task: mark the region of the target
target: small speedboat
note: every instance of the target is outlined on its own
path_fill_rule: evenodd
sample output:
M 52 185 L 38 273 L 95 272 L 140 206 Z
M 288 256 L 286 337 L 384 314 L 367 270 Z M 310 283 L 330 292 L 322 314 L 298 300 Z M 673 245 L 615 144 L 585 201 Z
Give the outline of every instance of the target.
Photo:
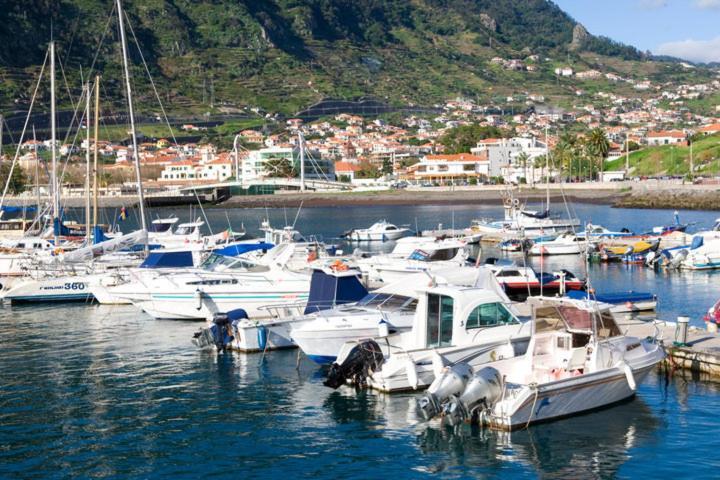
M 389 241 L 396 240 L 406 235 L 411 231 L 407 228 L 402 228 L 390 223 L 385 220 L 382 220 L 365 229 L 354 229 L 348 233 L 348 238 L 353 241 Z
M 532 247 L 533 243 L 531 239 L 526 239 L 512 238 L 514 239 L 509 239 L 502 242 L 499 245 L 500 250 L 506 252 L 521 252 L 528 251 Z
M 559 271 L 537 273 L 532 267 L 519 266 L 513 262 L 505 262 L 492 258 L 486 259 L 486 264 L 493 272 L 497 280 L 511 299 L 517 301 L 524 301 L 528 296 L 537 295 L 547 295 L 562 294 L 571 290 L 585 290 L 585 281 L 577 277 L 570 271 L 563 269 Z
M 613 313 L 633 313 L 656 310 L 657 305 L 657 296 L 650 292 L 638 292 L 630 290 L 626 292 L 617 292 L 595 293 L 579 291 L 569 291 L 566 296 L 569 298 L 593 300 L 610 305 L 610 311 Z
M 567 255 L 584 253 L 594 248 L 594 244 L 588 241 L 587 237 L 576 235 L 571 232 L 565 232 L 552 240 L 536 242 L 529 251 L 529 255 L 537 255 L 541 256 L 548 255 Z
M 609 311 L 595 302 L 562 298 L 541 298 L 535 300 L 532 336 L 525 354 L 501 359 L 475 366 L 462 362 L 448 363 L 441 358 L 433 362 L 437 366 L 435 379 L 426 394 L 417 400 L 417 411 L 426 419 L 442 416 L 444 422 L 454 426 L 464 423 L 479 424 L 502 430 L 512 430 L 529 426 L 534 423 L 554 420 L 611 405 L 634 396 L 638 385 L 666 355 L 662 347 L 653 337 L 645 339 L 623 335 Z
M 649 254 L 656 251 L 659 245 L 659 240 L 655 239 L 650 241 L 641 240 L 630 245 L 614 246 L 607 246 L 601 247 L 600 259 L 605 262 L 622 262 L 632 264 L 641 264 L 646 262 Z

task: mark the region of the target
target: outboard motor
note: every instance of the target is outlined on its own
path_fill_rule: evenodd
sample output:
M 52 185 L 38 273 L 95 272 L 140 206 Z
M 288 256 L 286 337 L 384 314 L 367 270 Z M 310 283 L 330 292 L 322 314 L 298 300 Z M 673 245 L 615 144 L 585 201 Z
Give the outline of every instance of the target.
M 378 370 L 383 363 L 384 357 L 379 345 L 374 340 L 366 340 L 360 342 L 349 350 L 346 355 L 339 355 L 336 361 L 331 366 L 326 379 L 323 383 L 324 385 L 334 389 L 338 388 L 349 380 L 353 381 L 357 385 L 361 386 L 365 385 L 370 372 Z
M 502 398 L 502 379 L 500 373 L 497 369 L 487 366 L 475 373 L 460 396 L 451 396 L 449 401 L 444 405 L 444 414 L 448 422 L 452 425 L 456 425 L 467 421 L 472 422 L 477 420 L 476 414 L 478 407 L 483 406 L 487 408 Z
M 212 326 L 203 328 L 193 335 L 193 343 L 197 346 L 202 349 L 213 347 L 217 348 L 219 351 L 223 351 L 235 339 L 231 332 L 231 320 L 227 313 L 214 313 L 212 321 Z
M 673 256 L 671 261 L 670 262 L 670 267 L 675 268 L 679 268 L 683 262 L 687 257 L 689 253 L 688 249 L 683 249 Z
M 455 365 L 444 367 L 441 373 L 435 379 L 430 386 L 425 394 L 417 400 L 417 410 L 425 420 L 429 420 L 438 415 L 442 410 L 441 405 L 445 402 L 452 396 L 460 395 L 465 389 L 468 382 L 472 376 L 472 368 L 466 363 L 457 363 Z

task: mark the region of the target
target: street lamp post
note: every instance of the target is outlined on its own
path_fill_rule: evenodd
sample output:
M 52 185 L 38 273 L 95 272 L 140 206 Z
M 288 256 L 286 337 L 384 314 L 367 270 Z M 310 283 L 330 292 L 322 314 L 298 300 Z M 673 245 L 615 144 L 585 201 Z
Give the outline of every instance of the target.
M 235 165 L 235 178 L 236 182 L 240 182 L 240 172 L 239 161 L 238 142 L 239 138 L 240 140 L 241 134 L 240 136 L 239 134 L 234 137 L 233 146 Z

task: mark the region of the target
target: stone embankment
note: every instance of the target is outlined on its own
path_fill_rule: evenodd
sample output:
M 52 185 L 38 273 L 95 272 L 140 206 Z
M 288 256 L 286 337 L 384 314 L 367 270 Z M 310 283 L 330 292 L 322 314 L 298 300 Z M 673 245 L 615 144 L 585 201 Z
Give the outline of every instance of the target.
M 614 203 L 614 207 L 627 208 L 650 208 L 673 209 L 706 210 L 720 210 L 720 185 L 677 185 L 673 186 L 636 186 L 629 192 L 621 197 Z

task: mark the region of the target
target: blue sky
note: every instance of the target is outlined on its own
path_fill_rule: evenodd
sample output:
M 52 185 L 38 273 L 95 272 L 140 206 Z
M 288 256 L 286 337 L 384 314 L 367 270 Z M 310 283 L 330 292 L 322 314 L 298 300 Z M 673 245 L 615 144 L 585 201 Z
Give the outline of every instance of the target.
M 607 36 L 611 38 L 657 54 L 665 54 L 696 61 L 720 61 L 720 0 L 552 0 L 559 6 L 587 28 L 593 34 Z

